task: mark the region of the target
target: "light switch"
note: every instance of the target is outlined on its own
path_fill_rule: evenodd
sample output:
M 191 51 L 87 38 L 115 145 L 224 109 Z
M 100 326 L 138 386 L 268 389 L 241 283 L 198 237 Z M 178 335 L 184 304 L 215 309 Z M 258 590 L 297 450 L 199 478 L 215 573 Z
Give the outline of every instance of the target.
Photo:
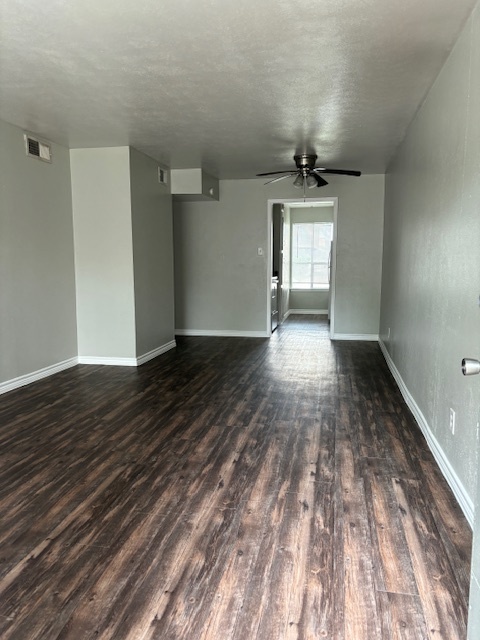
M 259 256 L 263 256 L 264 254 L 264 252 L 262 247 L 258 247 L 257 251 L 257 255 Z

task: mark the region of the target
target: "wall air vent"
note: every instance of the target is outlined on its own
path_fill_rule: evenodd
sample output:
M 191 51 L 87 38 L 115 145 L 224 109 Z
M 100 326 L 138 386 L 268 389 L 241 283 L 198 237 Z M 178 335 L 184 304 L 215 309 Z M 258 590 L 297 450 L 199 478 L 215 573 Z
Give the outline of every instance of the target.
M 167 183 L 167 171 L 159 167 L 158 168 L 158 183 L 166 185 Z
M 28 134 L 24 134 L 24 136 L 26 151 L 27 156 L 39 159 L 40 160 L 51 163 L 52 161 L 51 147 L 50 144 L 43 142 L 36 138 Z

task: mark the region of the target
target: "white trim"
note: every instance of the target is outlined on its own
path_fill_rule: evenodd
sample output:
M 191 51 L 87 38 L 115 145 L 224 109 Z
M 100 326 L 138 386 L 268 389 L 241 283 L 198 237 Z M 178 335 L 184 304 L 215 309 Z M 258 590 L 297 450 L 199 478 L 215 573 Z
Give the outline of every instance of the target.
M 314 288 L 302 288 L 290 287 L 290 292 L 301 293 L 309 293 L 328 292 L 331 286 L 327 285 L 323 285 L 325 286 L 318 286 Z
M 79 356 L 78 359 L 79 364 L 95 365 L 118 366 L 137 366 L 137 359 L 133 357 L 134 358 L 116 357 L 108 357 L 86 356 Z
M 328 315 L 328 309 L 289 309 L 288 311 L 288 315 L 292 314 L 307 315 Z
M 328 284 L 323 287 L 315 287 L 315 289 L 311 288 L 312 289 L 299 289 L 296 287 L 290 287 L 290 293 L 294 292 L 295 293 L 326 293 L 330 290 L 330 286 Z
M 330 321 L 330 339 L 335 339 L 335 318 L 336 296 L 336 280 L 337 258 L 337 254 L 338 222 L 337 224 L 338 216 L 338 197 L 334 198 L 333 222 L 334 224 L 333 231 L 332 249 L 330 267 L 330 283 L 329 305 L 328 314 Z
M 425 417 L 404 382 L 383 341 L 379 338 L 379 345 L 385 358 L 387 364 L 398 386 L 407 405 L 413 414 L 442 473 L 453 492 L 471 528 L 473 529 L 474 517 L 474 509 L 473 502 L 434 435 Z
M 78 361 L 77 357 L 74 357 L 67 360 L 46 367 L 31 373 L 23 375 L 13 379 L 0 383 L 0 394 L 2 394 L 45 378 L 77 365 Z
M 177 341 L 173 340 L 159 347 L 144 354 L 136 359 L 137 367 L 149 361 L 170 350 L 176 347 L 176 342 Z
M 270 334 L 264 331 L 247 331 L 225 330 L 181 329 L 176 329 L 174 334 L 181 336 L 200 336 L 223 337 L 238 337 L 261 338 L 266 338 L 270 337 Z
M 272 337 L 272 311 L 271 307 L 272 295 L 273 258 L 273 202 L 269 200 L 267 202 L 267 248 L 266 263 L 267 267 L 266 278 L 267 289 L 266 293 L 267 297 L 266 298 L 267 302 L 266 309 L 267 314 L 266 323 L 266 331 L 267 337 Z M 277 312 L 281 313 L 281 308 L 279 308 Z
M 116 357 L 83 356 L 79 356 L 71 361 L 66 361 L 66 363 L 72 362 L 72 364 L 68 364 L 64 367 L 65 362 L 48 369 L 54 369 L 50 374 L 48 372 L 28 380 L 15 386 L 21 386 L 29 383 L 46 376 L 57 372 L 69 366 L 73 366 L 77 364 L 115 366 L 130 366 L 134 367 L 139 366 L 171 349 L 176 347 L 176 342 L 173 340 L 136 358 Z M 29 378 L 42 372 L 37 372 L 28 376 L 22 378 Z M 2 393 L 2 385 L 0 385 L 0 393 Z M 6 391 L 11 390 L 8 387 Z
M 377 342 L 379 338 L 378 334 L 348 334 L 336 333 L 330 336 L 332 340 L 355 341 L 373 341 Z

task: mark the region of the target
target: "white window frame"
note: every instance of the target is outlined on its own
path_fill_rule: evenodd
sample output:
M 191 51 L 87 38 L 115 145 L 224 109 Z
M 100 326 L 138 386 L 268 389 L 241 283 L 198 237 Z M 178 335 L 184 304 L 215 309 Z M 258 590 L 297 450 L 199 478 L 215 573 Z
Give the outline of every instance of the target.
M 296 286 L 293 280 L 294 252 L 294 245 L 293 240 L 294 232 L 294 228 L 303 225 L 319 225 L 328 225 L 331 227 L 333 241 L 334 227 L 334 222 L 320 221 L 317 222 L 295 222 L 291 224 L 292 234 L 290 264 L 290 274 L 291 290 L 296 291 L 320 291 L 318 290 L 328 291 L 330 287 L 329 283 L 319 284 L 315 285 L 314 281 L 314 269 L 315 265 L 326 265 L 329 269 L 328 254 L 326 261 L 314 261 L 313 257 L 314 247 L 312 243 L 311 247 L 311 254 L 312 260 L 308 263 L 303 264 L 310 264 L 311 269 L 309 286 L 300 286 Z

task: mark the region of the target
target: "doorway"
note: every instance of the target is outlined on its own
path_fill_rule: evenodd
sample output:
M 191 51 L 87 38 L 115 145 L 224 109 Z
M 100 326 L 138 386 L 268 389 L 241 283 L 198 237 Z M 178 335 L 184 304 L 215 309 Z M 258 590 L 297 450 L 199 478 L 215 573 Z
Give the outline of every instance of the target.
M 267 261 L 267 331 L 270 336 L 277 325 L 282 323 L 294 309 L 297 313 L 309 314 L 321 312 L 329 317 L 329 334 L 331 339 L 335 332 L 335 289 L 338 197 L 329 198 L 275 199 L 268 200 L 268 235 L 269 239 Z M 298 275 L 298 265 L 293 267 L 293 275 L 296 282 L 292 282 L 292 230 L 294 225 L 308 227 L 316 224 L 315 237 L 324 235 L 326 226 L 333 226 L 331 237 L 328 241 L 328 264 L 311 264 L 312 280 L 308 282 Z M 328 282 L 322 281 L 322 274 L 328 274 Z M 324 246 L 327 239 L 325 235 L 322 241 Z

